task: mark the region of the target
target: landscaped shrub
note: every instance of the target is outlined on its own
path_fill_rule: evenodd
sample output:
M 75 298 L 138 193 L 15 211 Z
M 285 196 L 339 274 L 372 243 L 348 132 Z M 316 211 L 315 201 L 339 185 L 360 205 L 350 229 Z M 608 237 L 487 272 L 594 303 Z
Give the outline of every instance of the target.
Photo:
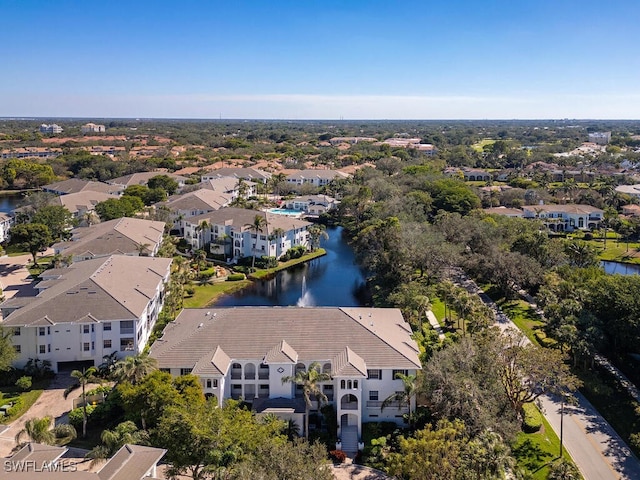
M 14 399 L 11 399 L 10 403 L 13 403 L 13 405 L 8 411 L 6 415 L 11 416 L 15 415 L 21 406 L 22 404 L 22 398 L 18 397 Z M 2 400 L 5 401 L 7 400 Z
M 68 415 L 69 423 L 77 430 L 82 429 L 83 421 L 83 408 L 82 407 L 71 410 Z M 86 407 L 87 417 L 89 421 L 92 413 L 96 407 L 92 405 L 87 405 Z
M 331 458 L 334 463 L 344 463 L 346 459 L 346 455 L 344 451 L 340 450 L 333 450 L 329 452 Z
M 189 296 L 193 296 L 195 293 L 195 287 L 191 286 L 189 286 L 184 289 L 185 293 Z
M 539 431 L 542 426 L 542 417 L 540 412 L 536 406 L 532 403 L 526 403 L 523 407 L 524 419 L 523 424 L 523 428 L 524 432 L 529 433 L 533 433 Z
M 593 234 L 590 232 L 586 232 L 583 237 L 585 241 L 593 240 Z
M 234 273 L 236 274 L 232 274 L 228 275 L 227 280 L 228 281 L 240 281 L 245 279 L 245 275 L 242 273 Z
M 32 377 L 28 376 L 21 376 L 15 383 L 16 387 L 18 387 L 21 391 L 25 391 L 29 390 L 32 386 Z

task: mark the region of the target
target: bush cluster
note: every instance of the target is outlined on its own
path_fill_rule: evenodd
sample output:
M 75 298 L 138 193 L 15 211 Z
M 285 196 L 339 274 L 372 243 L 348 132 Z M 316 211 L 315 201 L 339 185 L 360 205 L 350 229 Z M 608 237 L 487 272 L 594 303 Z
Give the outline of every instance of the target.
M 523 428 L 524 432 L 529 433 L 534 433 L 540 430 L 542 426 L 542 417 L 540 412 L 534 404 L 530 403 L 526 403 L 523 407 L 524 417 L 523 424 Z
M 287 261 L 292 259 L 296 259 L 302 257 L 306 252 L 306 248 L 303 246 L 296 246 L 288 250 L 285 254 L 280 257 L 280 261 L 286 262 Z
M 227 280 L 228 281 L 240 281 L 245 279 L 245 275 L 242 273 L 236 273 L 228 275 Z

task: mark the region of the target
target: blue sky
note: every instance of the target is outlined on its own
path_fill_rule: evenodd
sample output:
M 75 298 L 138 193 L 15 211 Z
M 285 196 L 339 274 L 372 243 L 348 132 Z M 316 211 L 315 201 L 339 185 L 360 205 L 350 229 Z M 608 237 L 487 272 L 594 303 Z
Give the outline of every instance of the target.
M 637 34 L 640 4 L 637 0 L 594 1 L 590 0 L 465 0 L 380 1 L 374 0 L 218 1 L 214 0 L 82 2 L 78 0 L 0 0 L 1 37 L 0 116 L 160 117 L 179 118 L 399 119 L 512 118 L 640 118 L 640 38 Z

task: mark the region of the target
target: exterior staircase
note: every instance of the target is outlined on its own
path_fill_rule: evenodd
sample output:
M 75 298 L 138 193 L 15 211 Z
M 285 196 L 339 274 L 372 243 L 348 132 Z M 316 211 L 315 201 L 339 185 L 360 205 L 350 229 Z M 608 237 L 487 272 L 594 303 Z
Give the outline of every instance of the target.
M 357 426 L 342 426 L 341 429 L 341 433 L 342 449 L 349 457 L 353 458 L 358 451 L 358 431 Z

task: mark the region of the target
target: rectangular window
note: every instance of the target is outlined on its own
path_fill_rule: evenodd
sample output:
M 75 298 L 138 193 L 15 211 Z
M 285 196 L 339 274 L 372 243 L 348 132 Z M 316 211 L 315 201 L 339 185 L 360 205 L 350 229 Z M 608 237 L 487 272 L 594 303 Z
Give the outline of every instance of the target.
M 21 332 L 21 328 L 19 327 L 14 327 L 13 331 L 13 335 L 16 336 L 20 336 Z
M 397 374 L 403 374 L 401 375 L 407 376 L 408 374 L 408 370 L 396 369 L 395 368 L 392 372 L 392 379 L 398 379 Z
M 14 345 L 15 350 L 17 354 L 21 353 L 21 345 Z
M 134 339 L 132 338 L 121 338 L 120 343 L 120 351 L 133 351 L 134 349 Z
M 103 327 L 103 331 L 111 331 L 111 322 L 105 322 Z
M 83 345 L 83 351 L 89 351 L 90 349 L 90 343 L 88 342 L 84 342 Z
M 218 388 L 218 381 L 217 379 L 213 379 L 213 388 Z
M 367 370 L 367 373 L 368 379 L 374 379 L 381 380 L 382 378 L 382 370 L 378 369 L 374 369 L 376 370 Z
M 51 352 L 51 344 L 48 344 L 47 347 L 48 354 L 49 353 Z
M 191 373 L 192 369 L 193 368 L 181 368 L 180 371 L 180 375 L 187 375 Z
M 91 343 L 91 350 L 95 350 L 95 343 L 93 340 Z
M 112 348 L 112 341 L 109 339 L 103 341 L 103 347 L 104 349 L 108 349 Z
M 379 392 L 377 391 L 373 391 L 373 390 L 369 392 L 369 400 L 372 401 L 378 401 L 379 399 Z
M 86 334 L 90 333 L 90 326 L 88 325 L 83 325 L 83 333 Z
M 41 354 L 45 354 L 46 352 L 46 346 L 44 345 L 39 345 L 39 353 Z
M 212 387 L 212 381 L 211 379 L 207 379 L 206 382 L 206 388 L 211 389 Z
M 120 333 L 123 334 L 130 334 L 134 333 L 134 324 L 133 320 L 129 320 L 131 321 L 121 321 L 120 324 Z
M 39 327 L 39 336 L 44 336 L 46 332 L 45 327 Z

